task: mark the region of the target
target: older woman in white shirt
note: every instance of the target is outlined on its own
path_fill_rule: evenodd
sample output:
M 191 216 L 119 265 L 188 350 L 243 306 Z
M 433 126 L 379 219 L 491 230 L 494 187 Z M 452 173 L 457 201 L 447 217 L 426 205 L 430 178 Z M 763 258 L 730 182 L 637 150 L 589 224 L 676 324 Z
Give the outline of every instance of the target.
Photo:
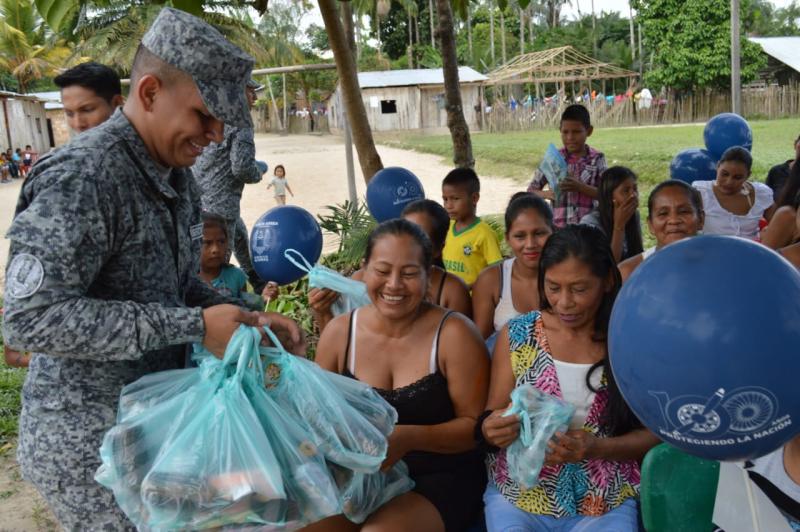
M 775 209 L 771 188 L 761 183 L 749 181 L 752 165 L 752 157 L 746 149 L 739 147 L 732 147 L 725 151 L 717 165 L 717 178 L 713 181 L 696 181 L 692 184 L 700 193 L 703 201 L 705 214 L 704 234 L 728 235 L 754 239 L 759 238 L 759 221 L 763 217 L 769 220 Z

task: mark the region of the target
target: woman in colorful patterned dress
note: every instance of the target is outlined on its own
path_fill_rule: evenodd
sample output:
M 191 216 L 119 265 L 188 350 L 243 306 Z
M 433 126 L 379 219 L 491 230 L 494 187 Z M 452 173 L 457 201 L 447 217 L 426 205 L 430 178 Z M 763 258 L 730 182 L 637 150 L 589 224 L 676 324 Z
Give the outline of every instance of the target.
M 513 530 L 637 530 L 637 501 L 640 471 L 638 462 L 658 441 L 635 417 L 623 400 L 607 364 L 607 331 L 611 311 L 621 280 L 607 240 L 598 229 L 586 226 L 568 226 L 550 237 L 542 252 L 539 269 L 539 293 L 543 295 L 540 309 L 513 319 L 501 331 L 493 357 L 489 398 L 476 435 L 491 447 L 487 461 L 490 479 L 484 496 L 486 519 L 489 532 Z M 526 490 L 508 476 L 505 450 L 519 435 L 519 420 L 517 416 L 504 417 L 512 389 L 525 383 L 574 404 L 575 412 L 567 432 L 556 434 L 550 443 L 546 460 L 536 487 Z

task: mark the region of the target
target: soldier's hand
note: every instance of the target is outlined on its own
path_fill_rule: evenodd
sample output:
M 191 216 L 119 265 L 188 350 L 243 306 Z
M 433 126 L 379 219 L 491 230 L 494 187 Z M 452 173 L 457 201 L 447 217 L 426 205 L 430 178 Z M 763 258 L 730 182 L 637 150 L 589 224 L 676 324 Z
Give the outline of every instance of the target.
M 305 356 L 307 348 L 305 337 L 302 330 L 294 320 L 278 313 L 270 312 L 259 312 L 259 326 L 268 326 L 275 334 L 278 339 L 286 350 L 296 355 Z
M 236 305 L 222 304 L 203 309 L 202 314 L 204 323 L 205 333 L 202 344 L 217 357 L 222 358 L 228 343 L 233 334 L 241 323 L 256 327 L 260 325 L 261 313 L 244 310 Z

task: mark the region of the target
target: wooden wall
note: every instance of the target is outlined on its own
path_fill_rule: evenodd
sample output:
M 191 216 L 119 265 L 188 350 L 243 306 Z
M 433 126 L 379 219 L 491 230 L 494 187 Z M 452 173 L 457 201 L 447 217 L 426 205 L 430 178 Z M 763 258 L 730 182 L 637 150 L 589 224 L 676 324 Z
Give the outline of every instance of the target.
M 444 86 L 407 86 L 403 87 L 370 88 L 362 90 L 362 97 L 372 131 L 391 131 L 447 128 L 446 111 L 444 105 Z M 479 84 L 461 85 L 465 118 L 470 129 L 479 129 L 479 114 L 474 107 L 479 104 L 480 92 Z M 329 118 L 330 126 L 333 131 L 340 131 L 343 127 L 343 105 L 340 91 L 338 89 L 331 97 L 329 104 Z M 392 114 L 382 113 L 381 100 L 394 100 L 398 111 Z

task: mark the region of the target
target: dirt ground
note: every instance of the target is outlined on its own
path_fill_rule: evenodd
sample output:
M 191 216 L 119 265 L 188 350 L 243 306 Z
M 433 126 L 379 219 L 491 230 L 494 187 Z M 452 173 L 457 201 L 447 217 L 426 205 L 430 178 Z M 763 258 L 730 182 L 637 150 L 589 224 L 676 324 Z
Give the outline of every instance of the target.
M 287 197 L 288 203 L 303 207 L 315 215 L 322 213 L 325 206 L 343 202 L 348 196 L 344 145 L 340 138 L 331 136 L 293 136 L 257 135 L 256 140 L 257 158 L 267 162 L 271 169 L 265 180 L 271 177 L 274 166 L 282 163 L 285 167 L 289 184 L 296 195 Z M 14 457 L 14 448 L 0 449 L 0 532 L 54 530 L 55 524 L 45 505 L 34 489 L 22 481 Z M 452 166 L 437 156 L 382 146 L 378 148 L 385 166 L 402 166 L 414 172 L 422 181 L 427 197 L 440 201 L 442 179 Z M 478 214 L 501 213 L 511 195 L 523 187 L 510 179 L 481 175 L 483 193 L 478 208 Z M 260 215 L 276 204 L 271 190 L 266 190 L 266 183 L 246 185 L 241 206 L 243 218 L 249 229 Z M 4 236 L 11 222 L 22 180 L 15 180 L 10 184 L 0 184 L 0 233 Z M 0 289 L 4 284 L 4 273 L 7 260 L 9 241 L 3 237 L 0 241 Z M 356 158 L 356 182 L 359 197 L 363 197 L 366 189 Z M 326 234 L 325 250 L 334 249 L 335 242 Z

